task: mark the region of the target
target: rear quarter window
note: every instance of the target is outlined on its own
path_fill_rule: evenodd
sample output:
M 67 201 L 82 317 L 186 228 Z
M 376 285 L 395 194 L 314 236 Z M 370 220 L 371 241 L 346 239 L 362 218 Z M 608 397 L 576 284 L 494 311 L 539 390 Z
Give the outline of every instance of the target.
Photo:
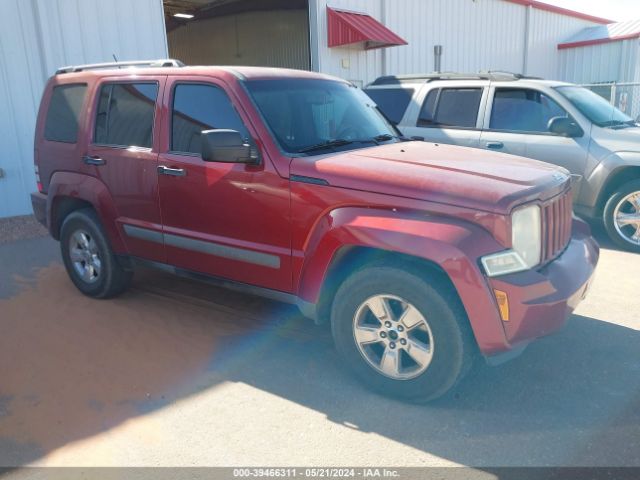
M 79 120 L 87 88 L 87 84 L 68 84 L 54 87 L 52 93 L 51 98 L 46 117 L 44 133 L 45 139 L 49 141 L 69 143 L 76 143 L 77 139 L 79 124 Z
M 414 89 L 406 88 L 386 88 L 382 89 L 366 89 L 365 91 L 378 107 L 390 121 L 397 125 L 401 121 L 414 93 Z

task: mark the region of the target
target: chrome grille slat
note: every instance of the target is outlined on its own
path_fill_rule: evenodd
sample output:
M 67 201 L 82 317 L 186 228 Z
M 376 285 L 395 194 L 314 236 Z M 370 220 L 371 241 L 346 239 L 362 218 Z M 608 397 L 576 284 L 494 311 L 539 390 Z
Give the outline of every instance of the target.
M 571 191 L 567 191 L 542 206 L 542 216 L 544 224 L 542 229 L 543 239 L 542 243 L 543 247 L 542 261 L 545 263 L 551 260 L 564 250 L 570 239 L 571 234 L 572 212 L 572 196 Z

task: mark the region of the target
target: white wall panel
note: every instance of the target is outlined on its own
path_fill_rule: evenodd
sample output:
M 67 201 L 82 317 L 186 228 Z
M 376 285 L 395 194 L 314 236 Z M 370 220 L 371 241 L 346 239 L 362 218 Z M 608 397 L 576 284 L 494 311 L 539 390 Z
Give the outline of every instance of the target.
M 622 41 L 559 50 L 560 66 L 560 76 L 562 80 L 578 83 L 590 83 L 631 82 L 637 81 L 640 70 L 638 63 L 640 53 L 639 42 L 636 38 Z
M 46 80 L 59 67 L 64 65 L 111 61 L 113 53 L 121 60 L 163 58 L 167 56 L 163 9 L 161 0 L 52 0 L 3 0 L 0 21 L 0 130 L 0 167 L 6 174 L 0 180 L 0 217 L 30 213 L 29 193 L 36 189 L 33 169 L 33 142 L 35 122 L 41 94 Z
M 560 79 L 560 52 L 557 48 L 558 44 L 584 28 L 597 25 L 590 21 L 546 11 L 530 8 L 529 46 L 527 60 L 527 68 L 526 73 L 530 75 L 539 76 L 549 79 Z

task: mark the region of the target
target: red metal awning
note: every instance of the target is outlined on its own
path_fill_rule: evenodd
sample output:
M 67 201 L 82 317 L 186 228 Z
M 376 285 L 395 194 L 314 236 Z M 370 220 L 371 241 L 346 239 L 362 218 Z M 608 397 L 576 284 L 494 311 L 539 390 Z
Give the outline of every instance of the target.
M 364 13 L 354 12 L 334 9 L 327 7 L 328 35 L 328 47 L 334 47 L 362 43 L 365 50 L 402 45 L 407 45 L 407 42 L 372 17 Z

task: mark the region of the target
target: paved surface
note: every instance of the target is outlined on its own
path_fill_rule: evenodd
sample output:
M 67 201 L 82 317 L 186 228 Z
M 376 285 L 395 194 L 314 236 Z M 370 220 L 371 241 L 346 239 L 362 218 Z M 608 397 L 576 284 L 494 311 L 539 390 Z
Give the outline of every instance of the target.
M 71 285 L 60 263 L 57 243 L 46 237 L 0 245 L 0 465 L 183 465 L 325 465 L 640 466 L 640 256 L 605 248 L 593 290 L 562 332 L 533 344 L 520 358 L 500 367 L 483 367 L 453 394 L 427 406 L 407 405 L 371 394 L 350 378 L 335 354 L 327 330 L 313 326 L 290 307 L 151 272 L 138 272 L 133 290 L 117 299 L 99 302 L 82 296 Z

